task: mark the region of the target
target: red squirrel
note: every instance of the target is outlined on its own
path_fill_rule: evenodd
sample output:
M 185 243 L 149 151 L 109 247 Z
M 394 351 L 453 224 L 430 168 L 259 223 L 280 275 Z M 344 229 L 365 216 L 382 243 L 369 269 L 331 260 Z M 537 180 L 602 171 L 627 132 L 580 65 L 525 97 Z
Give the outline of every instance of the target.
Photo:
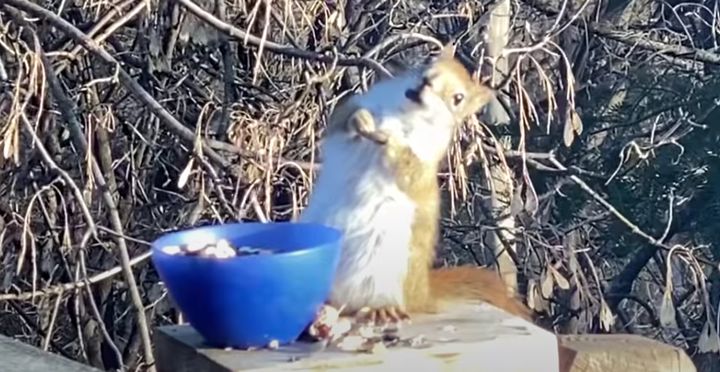
M 468 266 L 450 268 L 432 269 L 439 232 L 440 208 L 440 190 L 437 179 L 439 167 L 457 127 L 469 116 L 477 112 L 494 97 L 493 90 L 472 78 L 466 68 L 455 58 L 453 47 L 445 47 L 439 56 L 419 68 L 408 70 L 395 77 L 377 82 L 365 93 L 352 96 L 338 105 L 331 115 L 321 150 L 323 164 L 308 204 L 298 220 L 328 224 L 344 231 L 343 251 L 329 302 L 349 315 L 367 307 L 370 320 L 397 322 L 409 318 L 411 313 L 436 312 L 442 303 L 453 300 L 478 299 L 532 321 L 532 313 L 520 300 L 509 294 L 503 281 L 492 270 Z
M 398 76 L 378 82 L 363 94 L 352 96 L 339 104 L 330 117 L 324 140 L 321 145 L 323 165 L 307 206 L 300 216 L 300 221 L 324 223 L 339 229 L 344 233 L 341 259 L 328 302 L 346 315 L 356 314 L 363 309 L 370 309 L 366 316 L 373 322 L 397 322 L 416 314 L 437 312 L 445 304 L 455 301 L 480 300 L 535 324 L 534 313 L 507 289 L 506 285 L 493 270 L 470 265 L 446 268 L 432 268 L 439 231 L 440 209 L 440 190 L 437 179 L 439 168 L 455 131 L 466 118 L 476 113 L 494 97 L 493 90 L 482 83 L 475 81 L 467 70 L 454 56 L 454 49 L 445 46 L 438 57 L 419 68 L 407 70 Z M 563 346 L 559 340 L 560 371 L 570 371 L 577 352 Z

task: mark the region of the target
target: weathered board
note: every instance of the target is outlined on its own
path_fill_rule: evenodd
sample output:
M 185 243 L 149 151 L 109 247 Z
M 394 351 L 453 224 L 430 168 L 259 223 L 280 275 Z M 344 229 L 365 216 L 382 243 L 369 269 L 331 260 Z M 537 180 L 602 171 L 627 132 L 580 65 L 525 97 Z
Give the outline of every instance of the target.
M 43 350 L 10 338 L 4 336 L 0 336 L 0 371 L 7 372 L 99 372 L 101 371 L 91 367 Z
M 155 331 L 158 372 L 176 372 L 205 371 L 209 372 L 250 371 L 336 370 L 389 371 L 410 368 L 415 372 L 424 371 L 453 371 L 558 372 L 558 340 L 553 334 L 525 321 L 485 304 L 466 304 L 443 313 L 414 318 L 412 323 L 401 328 L 400 336 L 404 338 L 423 335 L 430 345 L 419 349 L 408 346 L 389 347 L 384 353 L 373 354 L 346 352 L 333 348 L 319 349 L 320 344 L 300 342 L 273 350 L 259 350 L 251 351 L 218 349 L 205 346 L 202 337 L 188 325 L 160 327 Z
M 485 304 L 466 304 L 443 313 L 414 318 L 413 323 L 402 328 L 400 334 L 402 338 L 423 335 L 431 346 L 423 348 L 393 347 L 380 354 L 346 352 L 333 348 L 322 349 L 322 344 L 300 342 L 273 350 L 260 350 L 250 351 L 217 349 L 205 345 L 201 336 L 189 325 L 159 327 L 155 332 L 158 372 L 183 372 L 198 371 L 217 372 L 240 371 L 293 371 L 336 370 L 389 371 L 410 368 L 414 371 L 435 371 L 554 372 L 559 370 L 558 341 L 566 349 L 576 351 L 575 359 L 560 372 L 601 372 L 612 371 L 635 372 L 696 372 L 696 368 L 688 356 L 682 349 L 641 336 L 620 334 L 608 335 L 563 335 L 558 337 L 532 324 Z
M 560 336 L 561 345 L 576 351 L 577 353 L 570 372 L 620 371 L 627 372 L 696 372 L 696 368 L 687 354 L 682 349 L 637 335 L 623 334 L 604 334 L 600 335 L 566 335 Z

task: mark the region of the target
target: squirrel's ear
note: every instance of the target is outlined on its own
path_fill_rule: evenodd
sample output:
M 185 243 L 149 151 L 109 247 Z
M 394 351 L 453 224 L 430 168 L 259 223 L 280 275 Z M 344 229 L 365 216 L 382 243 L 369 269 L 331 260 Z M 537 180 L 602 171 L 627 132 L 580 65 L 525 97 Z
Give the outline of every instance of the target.
M 471 95 L 472 99 L 470 102 L 466 103 L 466 106 L 471 113 L 477 113 L 493 100 L 497 96 L 494 90 L 486 86 L 477 85 L 473 87 L 473 91 Z
M 438 57 L 440 59 L 450 59 L 454 58 L 455 54 L 455 45 L 452 44 L 452 42 L 447 42 L 449 43 L 444 44 L 442 48 Z

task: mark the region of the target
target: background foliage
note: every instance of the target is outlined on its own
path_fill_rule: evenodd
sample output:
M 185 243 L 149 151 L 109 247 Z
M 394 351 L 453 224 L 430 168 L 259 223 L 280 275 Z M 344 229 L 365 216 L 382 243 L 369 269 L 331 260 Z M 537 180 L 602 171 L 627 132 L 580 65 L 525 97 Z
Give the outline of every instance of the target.
M 650 0 L 575 1 L 509 0 L 480 1 L 348 0 L 339 1 L 183 0 L 54 1 L 2 0 L 0 8 L 0 332 L 103 369 L 142 369 L 150 359 L 151 326 L 179 321 L 149 262 L 148 243 L 167 230 L 231 220 L 289 220 L 301 211 L 322 157 L 316 150 L 328 115 L 339 96 L 364 88 L 380 75 L 418 62 L 446 41 L 457 41 L 459 55 L 472 68 L 489 75 L 494 69 L 501 102 L 465 125 L 448 154 L 448 170 L 439 175 L 446 193 L 440 265 L 464 263 L 493 264 L 493 251 L 486 237 L 502 227 L 509 230 L 520 294 L 562 333 L 605 332 L 638 333 L 686 348 L 703 371 L 717 369 L 720 278 L 717 271 L 720 228 L 720 164 L 718 151 L 720 110 L 719 4 L 716 0 L 690 2 Z M 498 201 L 508 226 L 484 212 L 488 201 Z

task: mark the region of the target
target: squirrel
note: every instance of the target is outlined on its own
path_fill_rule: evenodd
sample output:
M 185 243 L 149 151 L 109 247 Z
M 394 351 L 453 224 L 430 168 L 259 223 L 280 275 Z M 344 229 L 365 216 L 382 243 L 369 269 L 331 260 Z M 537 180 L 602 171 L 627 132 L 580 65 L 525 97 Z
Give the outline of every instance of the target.
M 495 96 L 493 90 L 482 83 L 475 82 L 468 71 L 454 56 L 454 48 L 445 45 L 439 56 L 421 68 L 409 70 L 393 78 L 377 82 L 365 94 L 352 96 L 339 104 L 330 116 L 321 150 L 323 154 L 323 165 L 308 204 L 299 217 L 300 221 L 323 223 L 339 229 L 344 233 L 341 258 L 329 300 L 346 315 L 356 314 L 364 309 L 371 309 L 366 315 L 371 322 L 395 322 L 410 318 L 410 314 L 439 312 L 441 305 L 457 300 L 480 300 L 533 323 L 537 321 L 532 310 L 509 292 L 504 282 L 493 270 L 470 265 L 445 268 L 432 268 L 435 255 L 435 246 L 439 237 L 440 193 L 437 176 L 441 161 L 458 126 L 469 116 L 477 112 Z M 565 346 L 559 337 L 559 371 L 570 371 L 576 357 L 576 351 Z
M 433 269 L 440 219 L 440 190 L 437 179 L 439 168 L 456 129 L 467 117 L 477 112 L 494 97 L 494 91 L 483 83 L 474 81 L 467 69 L 454 57 L 454 48 L 446 45 L 437 57 L 419 68 L 409 69 L 397 76 L 376 82 L 367 92 L 353 96 L 338 104 L 330 116 L 321 148 L 323 164 L 307 205 L 299 217 L 299 221 L 322 223 L 340 229 L 344 234 L 341 257 L 329 301 L 349 315 L 368 308 L 367 317 L 373 322 L 397 322 L 410 318 L 410 313 L 436 313 L 443 302 L 470 299 L 484 301 L 513 314 L 532 321 L 532 311 L 510 293 L 495 271 L 473 266 Z

